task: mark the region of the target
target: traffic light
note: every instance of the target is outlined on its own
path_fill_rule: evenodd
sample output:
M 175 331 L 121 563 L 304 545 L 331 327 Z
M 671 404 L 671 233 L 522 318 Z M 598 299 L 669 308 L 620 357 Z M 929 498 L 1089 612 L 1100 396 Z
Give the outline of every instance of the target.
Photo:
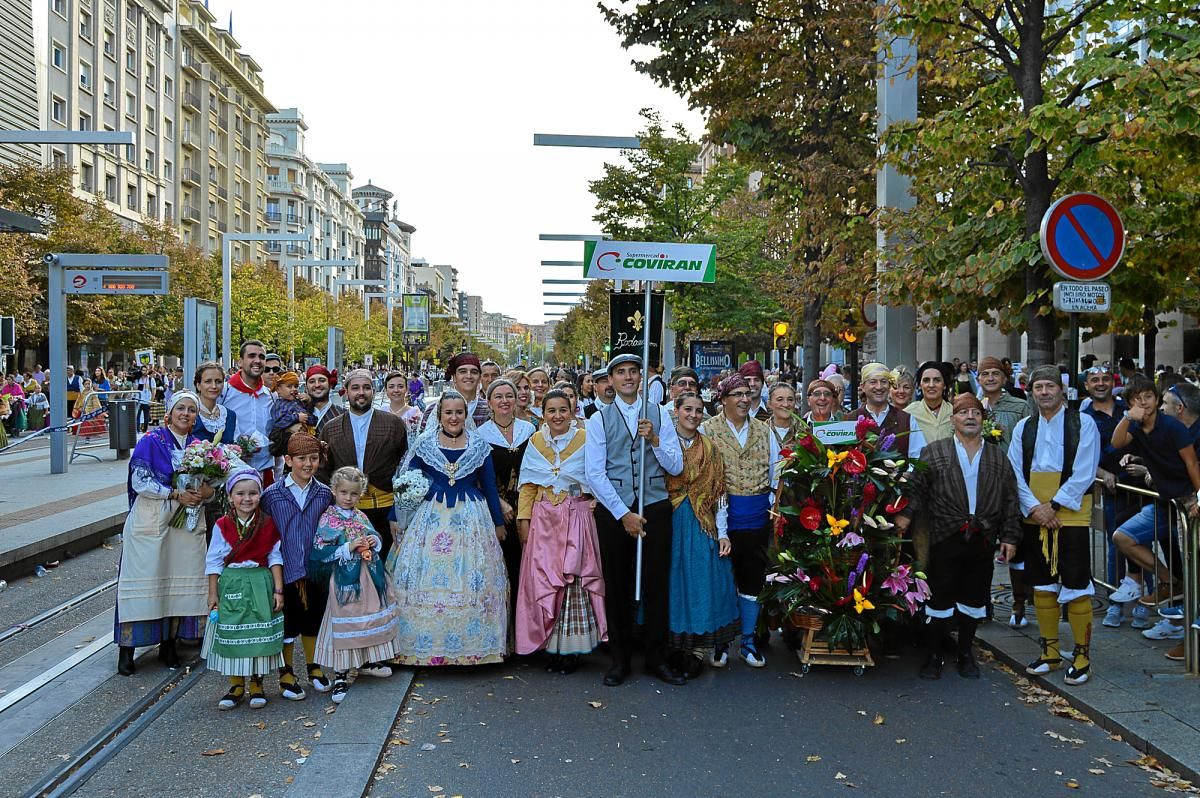
M 840 332 L 838 337 L 842 341 L 848 344 L 852 344 L 857 343 L 858 339 L 857 333 L 849 328 Z
M 604 346 L 604 352 L 608 355 L 611 351 L 611 345 L 607 343 Z
M 784 339 L 789 335 L 790 325 L 784 321 L 777 321 L 773 323 L 774 349 L 781 349 L 785 343 Z

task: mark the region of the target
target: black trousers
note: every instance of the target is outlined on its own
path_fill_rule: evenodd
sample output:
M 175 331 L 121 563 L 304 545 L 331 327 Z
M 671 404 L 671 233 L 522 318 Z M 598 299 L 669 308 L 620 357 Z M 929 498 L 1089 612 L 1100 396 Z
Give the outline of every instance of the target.
M 771 526 L 769 523 L 758 529 L 741 530 L 731 529 L 727 531 L 731 546 L 731 558 L 736 587 L 739 594 L 757 597 L 763 588 L 768 560 L 767 552 L 770 540 Z
M 1091 533 L 1088 527 L 1065 526 L 1056 531 L 1049 531 L 1051 560 L 1057 553 L 1057 575 L 1052 574 L 1053 567 L 1044 554 L 1039 526 L 1023 525 L 1022 548 L 1026 564 L 1025 577 L 1030 586 L 1046 585 L 1060 583 L 1063 588 L 1074 590 L 1086 590 L 1091 583 Z
M 363 511 L 379 536 L 382 548 L 379 555 L 385 560 L 393 544 L 393 540 L 390 528 L 389 516 L 391 508 L 385 507 L 363 510 Z
M 292 583 L 284 585 L 284 638 L 293 639 L 303 636 L 317 636 L 328 601 L 328 584 L 322 584 L 303 578 Z M 301 600 L 301 585 L 304 586 L 307 602 Z
M 605 585 L 605 606 L 608 624 L 609 646 L 614 662 L 628 663 L 631 657 L 633 627 L 636 619 L 636 605 L 634 601 L 636 554 L 637 542 L 601 504 L 595 510 L 602 569 Z M 666 642 L 669 619 L 669 580 L 672 535 L 670 502 L 665 500 L 645 506 L 642 514 L 647 520 L 643 542 L 642 594 L 641 599 L 646 668 L 652 668 L 662 663 L 666 654 Z
M 506 532 L 505 539 L 500 544 L 509 581 L 509 617 L 511 623 L 515 616 L 515 610 L 519 584 L 520 570 L 523 550 L 516 527 L 518 522 L 506 523 Z M 510 628 L 516 627 L 510 623 Z
M 931 597 L 926 606 L 934 610 L 952 610 L 958 604 L 973 608 L 985 608 L 989 601 L 994 562 L 994 549 L 987 537 L 975 534 L 969 542 L 961 535 L 955 535 L 931 545 L 928 579 Z

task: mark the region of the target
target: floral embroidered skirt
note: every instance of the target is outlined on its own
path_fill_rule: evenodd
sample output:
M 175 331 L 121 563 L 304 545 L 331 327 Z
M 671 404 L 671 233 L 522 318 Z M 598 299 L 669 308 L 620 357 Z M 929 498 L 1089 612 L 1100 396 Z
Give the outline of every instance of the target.
M 508 653 L 509 587 L 504 557 L 485 501 L 467 496 L 459 499 L 452 508 L 435 499 L 420 505 L 398 544 L 393 546 L 387 567 L 393 584 L 392 598 L 397 620 L 396 662 L 411 665 L 469 665 L 501 662 Z

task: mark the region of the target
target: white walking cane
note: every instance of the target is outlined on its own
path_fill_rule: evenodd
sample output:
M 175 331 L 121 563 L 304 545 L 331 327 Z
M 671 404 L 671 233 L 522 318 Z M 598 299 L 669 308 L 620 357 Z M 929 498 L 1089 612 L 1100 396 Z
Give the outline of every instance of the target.
M 649 336 L 652 328 L 651 319 L 651 281 L 647 280 L 644 284 L 644 324 L 642 364 L 642 404 L 639 420 L 648 418 L 649 399 L 648 394 L 650 346 Z M 639 472 L 637 502 L 638 516 L 644 519 L 644 495 L 647 464 L 646 457 L 646 439 L 639 436 Z M 637 538 L 635 584 L 635 601 L 641 601 L 642 584 L 643 538 L 646 532 L 643 525 L 643 534 Z

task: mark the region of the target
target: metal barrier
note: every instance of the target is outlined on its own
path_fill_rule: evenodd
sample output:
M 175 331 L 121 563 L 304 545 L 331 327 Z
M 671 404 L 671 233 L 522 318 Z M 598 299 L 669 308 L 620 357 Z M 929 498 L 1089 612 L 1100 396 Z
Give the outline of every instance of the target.
M 1124 524 L 1146 508 L 1155 531 L 1151 547 L 1156 557 L 1156 572 L 1142 577 L 1153 576 L 1155 592 L 1160 589 L 1162 574 L 1168 575 L 1167 586 L 1177 580 L 1182 586 L 1185 667 L 1189 673 L 1200 674 L 1200 632 L 1192 627 L 1197 617 L 1197 601 L 1200 596 L 1200 521 L 1189 518 L 1177 502 L 1163 501 L 1157 492 L 1118 482 L 1112 494 L 1105 490 L 1101 480 L 1096 480 L 1093 489 L 1093 510 L 1091 526 L 1091 554 L 1093 581 L 1099 586 L 1114 590 L 1121 580 L 1123 557 L 1112 542 L 1112 534 Z M 1157 605 L 1170 605 L 1178 602 L 1172 599 L 1175 590 L 1168 589 Z
M 87 452 L 79 451 L 81 440 L 85 445 L 98 439 L 108 440 L 110 435 L 109 425 L 110 419 L 107 406 L 110 401 L 129 400 L 136 401 L 141 392 L 137 390 L 111 390 L 107 391 L 95 391 L 93 395 L 97 397 L 98 407 L 86 411 L 77 419 L 78 425 L 72 425 L 72 444 L 68 462 L 73 463 L 79 457 L 89 457 L 99 462 L 101 457 Z

